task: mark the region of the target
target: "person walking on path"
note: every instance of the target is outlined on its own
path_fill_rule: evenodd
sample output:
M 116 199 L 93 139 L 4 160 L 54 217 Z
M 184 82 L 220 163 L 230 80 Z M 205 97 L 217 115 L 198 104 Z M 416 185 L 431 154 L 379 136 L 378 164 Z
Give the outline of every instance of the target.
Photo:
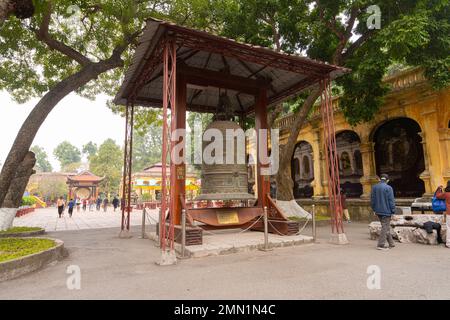
M 92 212 L 94 207 L 95 202 L 94 198 L 90 198 L 89 201 L 89 211 Z
M 65 205 L 62 195 L 57 201 L 57 205 L 59 218 L 61 218 L 64 210 L 64 205 Z
M 446 208 L 445 216 L 446 226 L 446 247 L 450 249 L 450 180 L 449 180 L 445 189 L 444 191 L 442 186 L 439 186 L 436 192 L 436 198 L 440 199 L 445 200 Z
M 103 207 L 105 213 L 107 210 L 108 205 L 109 201 L 107 197 L 105 197 L 103 201 Z
M 85 197 L 82 202 L 82 208 L 84 212 L 86 211 L 87 207 L 87 201 L 88 201 Z
M 388 185 L 389 178 L 387 174 L 381 174 L 381 181 L 372 188 L 371 197 L 371 207 L 374 212 L 377 216 L 380 221 L 382 226 L 378 242 L 377 249 L 380 250 L 387 250 L 395 247 L 393 239 L 391 234 L 390 225 L 391 217 L 395 212 L 395 202 L 394 195 L 392 187 Z M 387 240 L 389 247 L 385 246 Z
M 341 188 L 340 190 L 341 200 L 342 207 L 343 211 L 343 214 L 347 222 L 347 223 L 351 223 L 349 212 L 347 207 L 346 198 L 345 190 Z
M 76 201 L 75 204 L 76 202 L 77 212 L 78 212 L 80 211 L 81 201 L 79 197 L 77 197 L 75 201 Z
M 100 211 L 100 209 L 102 201 L 100 197 L 98 197 L 96 201 L 96 210 L 99 211 Z
M 112 202 L 114 208 L 114 212 L 115 212 L 119 205 L 119 200 L 117 196 L 115 196 Z
M 76 201 L 72 199 L 71 198 L 68 204 L 68 210 L 69 216 L 71 219 L 73 212 L 74 206 L 76 205 Z

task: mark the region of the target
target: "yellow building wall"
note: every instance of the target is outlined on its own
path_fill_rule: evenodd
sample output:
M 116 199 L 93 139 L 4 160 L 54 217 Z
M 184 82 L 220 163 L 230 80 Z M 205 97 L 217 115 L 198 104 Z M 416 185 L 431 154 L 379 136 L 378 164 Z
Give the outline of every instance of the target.
M 361 151 L 364 175 L 361 179 L 364 193 L 361 197 L 368 198 L 372 185 L 377 182 L 374 151 L 373 134 L 379 126 L 390 120 L 405 117 L 416 121 L 420 126 L 425 162 L 425 171 L 419 176 L 424 182 L 427 195 L 433 194 L 438 185 L 445 185 L 446 181 L 450 179 L 450 131 L 449 127 L 450 115 L 450 87 L 439 91 L 434 91 L 424 77 L 421 69 L 412 69 L 385 80 L 392 85 L 392 90 L 385 98 L 384 104 L 373 120 L 353 127 L 348 124 L 343 115 L 338 109 L 339 99 L 334 99 L 336 133 L 346 130 L 351 130 L 357 133 L 361 141 Z M 314 189 L 314 196 L 319 198 L 327 195 L 327 183 L 324 158 L 323 137 L 323 128 L 318 108 L 311 116 L 309 122 L 303 127 L 296 141 L 305 141 L 311 144 L 313 150 L 314 168 L 314 180 L 311 185 Z M 289 124 L 293 122 L 293 116 L 287 116 L 276 123 L 280 129 L 280 143 L 285 144 L 289 135 Z
M 136 186 L 136 182 L 139 180 L 149 181 L 150 180 L 161 180 L 161 176 L 153 176 L 134 174 L 132 177 L 132 182 L 133 186 L 132 190 L 137 194 L 139 198 L 141 198 L 143 194 L 150 194 L 152 198 L 152 201 L 156 201 L 156 191 L 143 188 Z M 198 190 L 186 190 L 187 199 L 188 198 L 192 198 L 198 195 Z M 194 178 L 187 177 L 186 179 L 187 183 L 191 184 L 195 184 L 197 180 L 198 179 Z

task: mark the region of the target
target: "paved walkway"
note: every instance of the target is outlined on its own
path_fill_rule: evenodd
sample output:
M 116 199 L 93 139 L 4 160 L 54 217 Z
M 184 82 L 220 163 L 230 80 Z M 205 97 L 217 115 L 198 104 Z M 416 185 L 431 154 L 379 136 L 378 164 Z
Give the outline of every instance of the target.
M 107 212 L 102 211 L 87 211 L 85 212 L 81 210 L 78 213 L 75 209 L 71 219 L 66 209 L 63 218 L 58 218 L 57 208 L 45 208 L 43 209 L 36 209 L 33 213 L 20 217 L 14 219 L 14 226 L 42 227 L 47 231 L 62 231 L 73 230 L 94 229 L 120 227 L 121 223 L 121 214 L 120 210 L 113 211 L 113 208 L 108 208 Z M 134 210 L 131 214 L 130 225 L 132 226 L 141 225 L 142 217 L 142 210 Z M 156 210 L 152 210 L 151 214 L 153 219 L 157 219 L 158 214 Z M 149 224 L 154 221 L 150 220 L 146 223 Z
M 118 239 L 119 229 L 96 229 L 76 231 L 49 232 L 47 236 L 62 239 L 70 254 L 66 259 L 33 273 L 14 280 L 0 283 L 0 299 L 203 299 L 381 299 L 450 299 L 450 250 L 440 246 L 397 243 L 396 248 L 386 252 L 375 250 L 376 242 L 369 239 L 367 224 L 353 223 L 345 226 L 347 235 L 350 241 L 350 245 L 338 246 L 328 243 L 330 227 L 321 227 L 318 231 L 319 240 L 317 244 L 275 249 L 269 252 L 256 251 L 196 259 L 179 260 L 177 266 L 159 267 L 154 263 L 160 259 L 160 251 L 151 240 L 139 239 L 140 227 L 132 227 L 133 239 Z M 67 285 L 73 266 L 79 266 L 81 273 L 81 290 L 69 290 Z M 374 271 L 368 266 L 378 266 L 380 273 L 380 289 L 368 289 L 367 280 Z M 305 235 L 310 234 L 311 230 L 305 229 Z

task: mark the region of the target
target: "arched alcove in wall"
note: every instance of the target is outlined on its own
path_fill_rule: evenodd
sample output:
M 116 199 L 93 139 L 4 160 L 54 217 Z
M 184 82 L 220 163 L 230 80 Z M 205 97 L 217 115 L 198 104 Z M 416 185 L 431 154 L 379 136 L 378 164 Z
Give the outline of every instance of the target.
M 291 170 L 292 178 L 294 182 L 294 188 L 293 192 L 295 198 L 308 198 L 313 196 L 314 192 L 313 188 L 311 187 L 311 183 L 314 179 L 313 160 L 313 150 L 311 144 L 305 141 L 301 141 L 295 146 L 294 152 L 291 163 Z
M 395 196 L 398 197 L 421 197 L 425 191 L 424 183 L 419 177 L 421 173 L 425 170 L 425 162 L 422 144 L 420 135 L 421 129 L 417 122 L 409 118 L 402 117 L 387 121 L 378 127 L 373 134 L 373 141 L 375 144 L 375 159 L 377 176 L 385 173 L 389 175 L 390 180 L 389 184 L 393 187 Z
M 336 134 L 336 146 L 339 164 L 340 182 L 341 188 L 344 190 L 347 197 L 360 197 L 363 192 L 363 189 L 360 180 L 363 174 L 363 170 L 362 159 L 360 149 L 360 138 L 356 132 L 349 130 L 345 130 Z

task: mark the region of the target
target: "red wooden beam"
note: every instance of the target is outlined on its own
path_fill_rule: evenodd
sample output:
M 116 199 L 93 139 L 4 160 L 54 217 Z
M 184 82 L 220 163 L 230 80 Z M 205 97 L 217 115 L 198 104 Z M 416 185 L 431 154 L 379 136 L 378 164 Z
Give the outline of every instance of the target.
M 141 97 L 138 97 L 134 100 L 136 104 L 143 106 L 153 107 L 157 107 L 161 108 L 164 102 L 158 99 L 157 99 Z M 217 107 L 194 104 L 188 104 L 188 110 L 191 111 L 199 112 L 204 113 L 212 113 L 216 112 L 216 108 Z
M 265 88 L 269 86 L 271 82 L 260 79 L 250 79 L 243 77 L 228 74 L 221 72 L 187 66 L 183 65 L 178 67 L 178 72 L 186 77 L 186 82 L 192 84 L 203 86 L 210 86 L 220 88 L 233 90 L 253 95 L 257 95 L 261 88 Z
M 298 82 L 287 89 L 284 90 L 278 94 L 275 95 L 271 97 L 270 96 L 269 105 L 273 105 L 285 99 L 290 96 L 294 95 L 304 89 L 316 83 L 320 80 L 316 77 L 311 76 L 303 79 Z
M 170 211 L 173 218 L 173 223 L 177 225 L 181 225 L 181 220 L 182 208 L 186 205 L 182 202 L 185 198 L 185 185 L 186 167 L 184 159 L 185 155 L 184 153 L 176 156 L 181 156 L 184 161 L 180 164 L 175 164 L 171 159 L 171 169 L 170 173 L 171 177 L 171 196 Z M 176 78 L 176 91 L 175 104 L 171 111 L 172 119 L 171 121 L 172 125 L 172 133 L 178 129 L 186 129 L 186 90 L 187 92 L 186 80 L 182 74 Z M 185 145 L 184 137 L 182 141 L 172 141 L 171 146 L 171 150 L 178 143 Z

